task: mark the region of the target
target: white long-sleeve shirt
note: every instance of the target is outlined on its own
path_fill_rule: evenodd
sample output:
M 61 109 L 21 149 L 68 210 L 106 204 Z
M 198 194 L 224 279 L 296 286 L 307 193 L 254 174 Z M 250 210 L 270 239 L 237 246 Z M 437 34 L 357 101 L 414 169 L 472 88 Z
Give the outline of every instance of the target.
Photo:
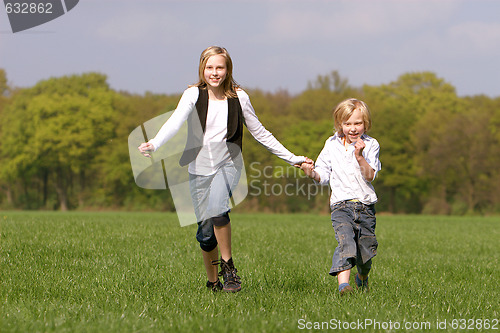
M 217 143 L 225 143 L 226 139 L 227 129 L 228 106 L 227 101 L 215 101 L 209 100 L 208 107 L 206 125 L 203 142 L 203 146 L 196 160 L 191 162 L 188 169 L 190 173 L 207 175 L 216 171 L 218 167 L 228 159 L 229 155 L 227 151 L 222 154 L 210 149 L 214 143 L 218 148 Z M 248 94 L 239 88 L 237 94 L 242 109 L 243 121 L 249 131 L 254 138 L 271 152 L 291 165 L 299 164 L 305 161 L 305 157 L 295 155 L 285 148 L 262 124 L 259 120 L 251 104 Z M 176 109 L 172 115 L 160 129 L 156 136 L 148 142 L 154 146 L 155 151 L 162 145 L 172 138 L 176 134 L 192 112 L 197 109 L 195 105 L 198 99 L 199 92 L 197 87 L 190 87 L 184 91 Z
M 336 203 L 347 200 L 357 199 L 366 204 L 372 204 L 377 202 L 377 197 L 374 189 L 371 183 L 362 176 L 359 164 L 354 154 L 355 150 L 353 143 L 345 147 L 342 138 L 337 134 L 327 139 L 324 147 L 317 159 L 315 166 L 315 171 L 320 175 L 320 184 L 326 184 L 330 183 L 331 190 L 330 205 L 332 206 Z M 381 169 L 381 164 L 379 158 L 379 154 L 380 146 L 377 140 L 363 133 L 362 138 L 365 144 L 362 154 L 367 162 L 375 171 L 374 178 Z

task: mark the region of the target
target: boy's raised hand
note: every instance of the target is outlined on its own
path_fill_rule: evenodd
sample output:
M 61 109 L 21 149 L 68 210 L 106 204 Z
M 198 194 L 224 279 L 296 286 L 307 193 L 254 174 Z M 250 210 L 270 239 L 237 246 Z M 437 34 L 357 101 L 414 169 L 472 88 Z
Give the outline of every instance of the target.
M 355 149 L 355 156 L 358 157 L 362 157 L 362 152 L 365 147 L 365 144 L 363 139 L 359 138 L 356 142 L 354 147 Z

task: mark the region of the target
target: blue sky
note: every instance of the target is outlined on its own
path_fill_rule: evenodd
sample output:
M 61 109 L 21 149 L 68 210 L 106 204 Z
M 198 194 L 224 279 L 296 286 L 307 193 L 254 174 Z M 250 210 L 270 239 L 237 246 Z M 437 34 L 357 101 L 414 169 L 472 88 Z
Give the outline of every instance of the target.
M 147 91 L 155 93 L 179 93 L 196 80 L 199 55 L 208 45 L 225 46 L 233 57 L 235 78 L 243 87 L 258 88 L 272 92 L 285 89 L 294 94 L 305 90 L 308 82 L 336 70 L 354 86 L 384 84 L 395 80 L 405 72 L 431 71 L 456 87 L 459 96 L 485 94 L 492 97 L 500 97 L 500 1 L 474 0 L 348 0 L 344 1 L 294 0 L 173 1 L 167 0 L 80 0 L 79 4 L 68 13 L 52 21 L 24 32 L 12 33 L 4 8 L 0 8 L 0 68 L 5 69 L 10 83 L 15 86 L 25 87 L 50 77 L 94 71 L 106 74 L 112 88 L 141 94 Z

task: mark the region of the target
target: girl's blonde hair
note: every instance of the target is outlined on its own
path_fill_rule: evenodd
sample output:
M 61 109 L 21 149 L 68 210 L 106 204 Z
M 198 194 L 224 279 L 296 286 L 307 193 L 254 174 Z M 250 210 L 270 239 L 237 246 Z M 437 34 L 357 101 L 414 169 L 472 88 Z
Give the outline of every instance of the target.
M 233 97 L 237 97 L 236 90 L 239 86 L 233 78 L 232 74 L 233 70 L 233 66 L 231 58 L 229 54 L 225 48 L 217 46 L 210 46 L 201 53 L 199 64 L 199 81 L 194 86 L 200 87 L 206 89 L 208 83 L 205 81 L 204 74 L 205 68 L 209 58 L 215 55 L 222 55 L 226 60 L 226 66 L 227 72 L 225 80 L 222 82 L 222 86 L 225 96 L 229 98 Z
M 351 117 L 354 110 L 358 109 L 362 114 L 364 125 L 365 132 L 369 131 L 371 127 L 371 114 L 369 109 L 367 105 L 363 101 L 353 98 L 349 98 L 339 103 L 334 110 L 333 114 L 334 120 L 334 130 L 341 136 L 343 136 L 342 125 L 347 120 Z

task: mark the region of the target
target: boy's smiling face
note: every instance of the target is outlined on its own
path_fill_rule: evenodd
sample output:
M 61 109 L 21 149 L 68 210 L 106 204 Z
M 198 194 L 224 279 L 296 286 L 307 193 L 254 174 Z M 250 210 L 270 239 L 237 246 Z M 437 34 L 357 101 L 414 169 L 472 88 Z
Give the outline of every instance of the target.
M 365 131 L 363 116 L 359 109 L 355 109 L 349 119 L 348 119 L 342 123 L 342 130 L 348 144 L 351 144 L 357 141 Z

